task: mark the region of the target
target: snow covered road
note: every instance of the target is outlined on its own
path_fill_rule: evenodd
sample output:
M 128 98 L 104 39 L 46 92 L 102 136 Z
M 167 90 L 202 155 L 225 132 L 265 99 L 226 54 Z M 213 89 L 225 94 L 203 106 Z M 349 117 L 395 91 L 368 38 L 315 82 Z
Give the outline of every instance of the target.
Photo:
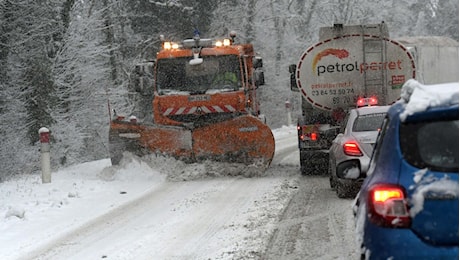
M 0 242 L 5 249 L 0 250 L 3 259 L 357 259 L 351 211 L 351 200 L 338 199 L 330 188 L 326 176 L 301 176 L 299 170 L 296 132 L 292 127 L 275 130 L 276 152 L 272 165 L 263 177 L 246 178 L 242 177 L 208 176 L 209 169 L 203 170 L 203 165 L 188 166 L 176 165 L 173 172 L 186 172 L 190 175 L 186 181 L 162 174 L 172 166 L 169 161 L 156 166 L 134 160 L 121 169 L 91 164 L 59 172 L 51 184 L 43 185 L 33 178 L 0 184 L 1 213 L 5 211 L 5 217 L 0 223 Z M 46 203 L 50 201 L 61 203 Z
M 48 245 L 35 255 L 31 253 L 30 258 L 47 259 L 94 259 L 106 257 L 112 259 L 225 259 L 237 257 L 245 258 L 263 249 L 277 219 L 278 212 L 282 211 L 289 194 L 289 185 L 280 186 L 279 178 L 258 178 L 258 180 L 244 178 L 234 179 L 224 178 L 183 182 L 167 183 L 132 202 L 116 209 L 90 222 L 66 236 L 60 238 L 57 243 Z M 252 250 L 247 252 L 240 249 L 240 244 Z M 278 198 L 274 201 L 274 192 Z

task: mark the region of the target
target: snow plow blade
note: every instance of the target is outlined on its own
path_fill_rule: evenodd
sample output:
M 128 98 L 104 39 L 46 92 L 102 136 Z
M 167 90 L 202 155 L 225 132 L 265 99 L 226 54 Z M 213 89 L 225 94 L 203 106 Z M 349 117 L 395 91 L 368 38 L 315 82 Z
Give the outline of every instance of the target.
M 248 165 L 255 165 L 263 167 L 268 167 L 273 157 L 275 148 L 275 143 L 273 135 L 270 128 L 255 117 L 246 115 L 226 121 L 198 128 L 194 130 L 192 134 L 193 142 L 193 152 L 196 159 L 199 160 L 209 158 L 217 161 L 242 163 Z
M 109 149 L 113 166 L 119 164 L 125 150 L 140 156 L 150 153 L 168 155 L 187 162 L 195 162 L 207 160 L 253 165 L 259 168 L 266 168 L 271 164 L 275 149 L 275 141 L 270 128 L 254 116 L 245 115 L 225 121 L 190 129 L 184 127 L 152 125 L 147 125 L 115 120 L 111 122 L 109 137 Z

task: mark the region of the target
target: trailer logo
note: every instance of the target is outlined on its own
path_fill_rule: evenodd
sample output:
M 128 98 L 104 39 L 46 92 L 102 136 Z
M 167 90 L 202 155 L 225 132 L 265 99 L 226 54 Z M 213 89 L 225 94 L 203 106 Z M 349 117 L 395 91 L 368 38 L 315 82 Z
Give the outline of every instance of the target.
M 341 60 L 349 57 L 349 52 L 344 49 L 337 49 L 329 48 L 320 52 L 314 57 L 312 65 L 312 72 L 319 76 L 325 73 L 332 73 L 351 72 L 356 71 L 362 74 L 368 71 L 391 70 L 402 70 L 402 65 L 403 61 L 399 59 L 395 61 L 374 61 L 358 63 L 358 61 L 353 61 L 349 63 L 348 62 L 322 65 L 317 65 L 320 60 L 324 57 L 331 55 L 336 57 Z
M 313 72 L 315 72 L 315 69 L 317 64 L 322 58 L 327 56 L 332 55 L 340 59 L 343 59 L 348 57 L 349 56 L 349 52 L 347 50 L 343 49 L 337 49 L 330 48 L 326 49 L 317 54 L 313 60 L 312 67 Z M 319 70 L 319 66 L 318 69 L 318 75 L 320 74 Z

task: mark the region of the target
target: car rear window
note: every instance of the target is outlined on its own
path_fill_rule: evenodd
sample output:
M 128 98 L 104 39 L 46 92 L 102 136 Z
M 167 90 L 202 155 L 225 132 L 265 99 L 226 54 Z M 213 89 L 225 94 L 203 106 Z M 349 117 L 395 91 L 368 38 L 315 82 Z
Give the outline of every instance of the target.
M 374 113 L 376 114 L 371 114 L 359 115 L 354 122 L 352 131 L 354 132 L 371 131 L 377 131 L 381 126 L 386 113 Z
M 418 168 L 429 168 L 436 171 L 447 172 L 458 172 L 459 158 L 459 122 L 457 118 L 456 120 L 433 121 L 418 123 L 412 123 L 402 124 L 400 128 L 400 140 L 401 148 L 404 158 L 411 164 Z

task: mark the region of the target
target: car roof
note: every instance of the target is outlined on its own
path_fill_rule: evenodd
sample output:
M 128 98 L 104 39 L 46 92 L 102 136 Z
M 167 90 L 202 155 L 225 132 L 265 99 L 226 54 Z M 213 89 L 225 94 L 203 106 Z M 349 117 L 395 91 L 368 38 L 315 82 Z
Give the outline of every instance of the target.
M 404 84 L 401 91 L 401 99 L 394 104 L 391 110 L 395 113 L 400 113 L 400 117 L 401 121 L 405 121 L 409 117 L 416 114 L 423 113 L 427 111 L 449 110 L 449 106 L 455 108 L 458 110 L 459 98 L 459 82 L 427 85 L 424 85 L 413 79 L 411 79 Z
M 390 106 L 365 106 L 367 107 L 363 107 L 351 109 L 356 111 L 358 115 L 363 115 L 379 113 L 385 113 L 389 110 Z

